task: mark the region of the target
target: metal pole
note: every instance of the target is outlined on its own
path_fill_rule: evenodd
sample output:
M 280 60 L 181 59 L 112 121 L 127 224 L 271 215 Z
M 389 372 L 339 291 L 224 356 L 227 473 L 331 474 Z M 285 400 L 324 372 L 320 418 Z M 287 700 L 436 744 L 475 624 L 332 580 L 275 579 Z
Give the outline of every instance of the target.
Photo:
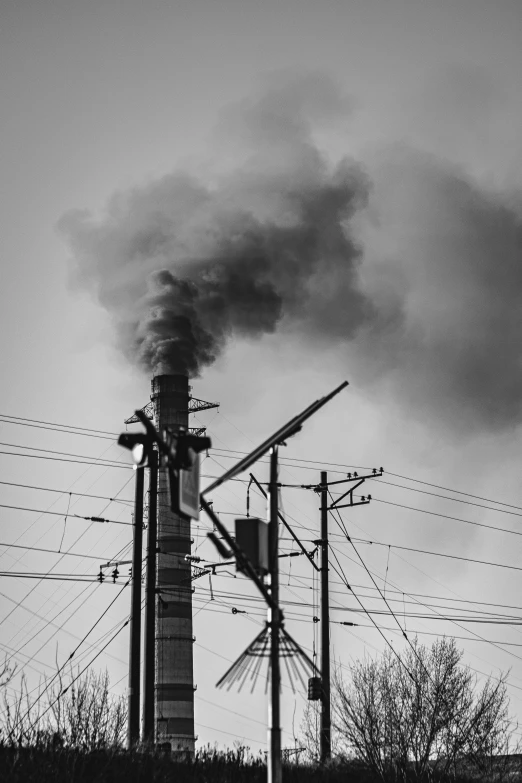
M 276 444 L 271 448 L 270 467 L 269 506 L 269 550 L 270 590 L 271 596 L 276 608 L 268 608 L 268 621 L 271 628 L 269 710 L 268 721 L 268 783 L 282 783 L 281 750 L 280 704 L 279 632 L 281 621 L 281 613 L 279 607 L 279 572 L 278 549 L 278 448 Z
M 144 667 L 143 688 L 144 692 L 143 705 L 143 739 L 145 743 L 153 744 L 155 740 L 154 729 L 155 645 L 156 597 L 157 549 L 157 509 L 158 487 L 158 453 L 153 451 L 149 460 L 149 499 L 146 584 L 144 643 Z
M 128 713 L 128 744 L 129 750 L 139 742 L 140 726 L 140 657 L 141 635 L 141 581 L 142 559 L 143 515 L 144 467 L 137 467 L 136 472 L 134 523 L 131 598 L 130 635 L 129 666 Z
M 320 734 L 320 756 L 323 763 L 330 759 L 331 755 L 331 704 L 330 681 L 330 639 L 329 606 L 328 555 L 328 495 L 327 472 L 323 471 L 321 475 L 321 597 L 321 676 L 322 688 Z

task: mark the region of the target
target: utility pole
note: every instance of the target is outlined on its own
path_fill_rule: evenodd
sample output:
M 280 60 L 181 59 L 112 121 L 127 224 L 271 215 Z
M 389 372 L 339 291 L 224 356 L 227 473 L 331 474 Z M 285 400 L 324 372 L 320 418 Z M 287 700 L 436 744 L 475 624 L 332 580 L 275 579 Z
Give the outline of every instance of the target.
M 154 731 L 155 648 L 156 594 L 157 552 L 157 509 L 158 487 L 158 451 L 151 451 L 149 459 L 149 500 L 146 579 L 145 594 L 144 663 L 143 692 L 143 742 L 153 745 L 155 740 Z
M 328 514 L 330 510 L 337 510 L 341 508 L 351 507 L 368 504 L 371 500 L 371 495 L 363 496 L 359 499 L 354 498 L 354 491 L 368 479 L 378 478 L 383 475 L 383 468 L 373 469 L 371 473 L 360 475 L 356 472 L 347 474 L 347 478 L 328 483 L 328 475 L 326 471 L 321 471 L 321 478 L 319 486 L 314 489 L 321 494 L 321 539 L 315 543 L 320 544 L 321 551 L 321 689 L 320 746 L 320 758 L 323 763 L 329 760 L 331 756 L 331 703 L 330 648 L 329 591 L 328 565 L 329 555 L 328 532 Z M 345 492 L 329 503 L 329 486 L 338 485 L 350 485 Z M 343 499 L 349 502 L 342 503 Z
M 330 637 L 329 604 L 328 548 L 328 493 L 327 472 L 322 471 L 320 486 L 321 508 L 321 650 L 321 707 L 320 730 L 320 755 L 323 764 L 331 758 L 331 704 L 330 681 Z
M 264 657 L 269 646 L 270 673 L 267 783 L 282 783 L 280 705 L 280 688 L 281 684 L 280 653 L 286 658 L 296 656 L 313 672 L 317 671 L 315 665 L 284 628 L 282 612 L 279 603 L 278 527 L 279 521 L 278 494 L 278 446 L 300 431 L 304 422 L 348 385 L 346 380 L 330 393 L 310 405 L 207 487 L 200 495 L 201 507 L 209 517 L 229 549 L 214 532 L 208 534 L 221 556 L 227 559 L 235 556 L 239 569 L 251 578 L 269 607 L 266 626 L 217 683 L 218 687 L 227 682 L 231 683 L 248 675 L 250 661 L 255 660 L 253 677 L 257 678 L 259 666 L 257 658 Z M 263 546 L 258 531 L 257 552 L 252 559 L 241 548 L 222 523 L 205 496 L 227 481 L 246 470 L 270 450 L 268 557 L 268 570 L 270 581 L 268 590 L 260 576 L 261 560 L 259 552 Z M 236 520 L 236 531 L 241 529 L 238 524 L 246 520 Z
M 140 734 L 140 658 L 141 636 L 141 581 L 142 559 L 143 519 L 144 471 L 144 467 L 136 467 L 136 474 L 134 522 L 133 542 L 130 631 L 129 670 L 128 709 L 128 746 L 130 750 L 139 742 Z
M 278 443 L 271 447 L 270 462 L 269 509 L 269 552 L 270 590 L 273 606 L 268 608 L 268 622 L 271 630 L 270 651 L 270 691 L 268 725 L 268 745 L 269 749 L 268 766 L 268 783 L 282 783 L 281 745 L 280 706 L 280 689 L 281 685 L 279 651 L 281 616 L 281 611 L 279 607 L 279 590 L 278 527 L 279 523 L 278 494 Z

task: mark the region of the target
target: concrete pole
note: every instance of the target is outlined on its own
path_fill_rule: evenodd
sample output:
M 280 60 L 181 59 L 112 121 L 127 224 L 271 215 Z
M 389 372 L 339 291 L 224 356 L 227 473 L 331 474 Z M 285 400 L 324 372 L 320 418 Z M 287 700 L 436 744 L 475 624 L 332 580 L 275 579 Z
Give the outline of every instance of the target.
M 280 689 L 279 632 L 281 621 L 279 608 L 275 609 L 268 608 L 268 620 L 271 627 L 270 669 L 268 732 L 268 783 L 282 783 L 281 747 L 280 704 Z M 276 444 L 271 450 L 270 465 L 269 508 L 269 552 L 270 586 L 271 596 L 276 606 L 279 607 L 279 571 L 278 548 L 278 448 Z
M 330 681 L 330 638 L 328 560 L 328 499 L 327 472 L 322 471 L 321 476 L 321 604 L 321 677 L 322 687 L 320 733 L 320 756 L 323 763 L 329 760 L 331 756 L 331 704 Z
M 128 710 L 128 746 L 130 750 L 139 742 L 140 736 L 140 663 L 141 641 L 141 588 L 142 566 L 143 514 L 144 468 L 138 466 L 136 473 L 134 522 L 133 531 L 133 545 L 131 599 L 130 634 L 129 665 Z
M 148 744 L 153 745 L 155 740 L 154 733 L 155 667 L 155 634 L 156 612 L 156 587 L 157 529 L 157 502 L 158 480 L 158 454 L 155 450 L 151 455 L 149 463 L 149 503 L 147 549 L 146 592 L 144 642 L 144 669 L 143 688 L 144 692 L 143 705 L 143 741 Z

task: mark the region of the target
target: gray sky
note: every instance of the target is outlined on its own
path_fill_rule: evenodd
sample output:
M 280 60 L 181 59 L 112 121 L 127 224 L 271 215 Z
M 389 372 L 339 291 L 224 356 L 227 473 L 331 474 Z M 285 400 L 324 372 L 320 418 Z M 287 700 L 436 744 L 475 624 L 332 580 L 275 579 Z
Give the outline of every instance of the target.
M 325 74 L 346 98 L 345 111 L 312 115 L 313 141 L 332 165 L 344 155 L 355 160 L 370 182 L 368 206 L 357 212 L 350 229 L 362 247 L 358 281 L 380 315 L 355 341 L 347 341 L 338 325 L 345 312 L 339 290 L 324 283 L 322 322 L 338 324 L 320 334 L 304 334 L 292 324 L 252 341 L 235 335 L 219 360 L 194 383 L 195 396 L 222 402 L 221 413 L 202 415 L 217 448 L 246 450 L 294 413 L 347 378 L 352 386 L 313 419 L 288 448 L 288 460 L 311 459 L 317 469 L 284 468 L 283 480 L 291 484 L 316 481 L 320 464 L 383 466 L 387 471 L 522 507 L 518 478 L 519 424 L 520 159 L 521 3 L 460 0 L 449 2 L 177 2 L 3 2 L 0 9 L 0 91 L 2 110 L 0 219 L 2 376 L 0 413 L 118 432 L 125 417 L 148 400 L 150 379 L 120 354 L 111 317 L 74 279 L 70 249 L 55 225 L 70 209 L 85 209 L 99 219 L 113 193 L 139 189 L 181 168 L 209 186 L 243 167 L 260 143 L 259 136 L 237 143 L 237 117 L 272 84 L 307 74 Z M 213 684 L 258 630 L 260 608 L 232 616 L 233 598 L 228 595 L 209 605 L 208 583 L 195 583 L 196 729 L 200 742 L 229 743 L 244 736 L 254 749 L 265 746 L 265 696 L 216 692 Z M 376 502 L 347 516 L 351 536 L 518 566 L 519 538 Z M 366 563 L 400 591 L 517 605 L 518 572 L 391 549 L 360 544 Z M 65 494 L 53 495 L 2 485 L 3 504 L 66 512 L 70 491 L 114 497 L 131 473 L 0 454 L 3 481 L 63 489 Z M 19 607 L 3 622 L 2 643 L 17 652 L 20 667 L 32 655 L 32 682 L 62 659 L 80 635 L 116 594 L 107 584 L 84 594 L 55 620 L 66 628 L 49 640 L 51 629 Z M 512 713 L 520 716 L 520 632 L 511 626 L 451 624 L 406 618 L 407 629 L 510 642 L 501 649 L 482 642 L 461 641 L 467 663 L 484 673 L 511 668 Z M 375 498 L 518 531 L 519 507 L 491 511 L 383 485 L 371 487 Z M 106 441 L 2 423 L 2 442 L 128 461 L 119 448 Z M 2 577 L 2 617 L 34 586 L 23 606 L 50 619 L 87 586 L 56 582 L 36 583 Z M 57 549 L 64 530 L 64 518 L 3 509 L 1 541 Z M 95 573 L 98 560 L 68 560 L 12 548 L 2 555 L 1 569 Z M 381 646 L 376 630 L 331 627 L 336 657 L 343 663 Z M 109 558 L 130 539 L 122 525 L 88 531 L 75 550 Z M 290 489 L 282 494 L 285 510 L 300 524 L 317 532 L 316 496 Z M 116 692 L 124 692 L 127 642 L 125 631 L 98 662 L 109 667 Z M 295 557 L 291 575 L 283 577 L 289 600 L 313 601 L 309 570 Z M 306 621 L 288 610 L 288 628 L 309 649 L 313 641 L 312 608 L 299 608 Z M 237 483 L 215 496 L 217 510 L 244 513 L 245 487 Z M 354 584 L 369 585 L 347 544 L 337 540 L 342 564 Z M 70 507 L 85 516 L 102 512 L 104 501 L 72 498 Z M 244 581 L 225 577 L 213 581 L 216 594 L 248 591 Z M 284 745 L 292 745 L 294 696 L 284 699 Z M 86 522 L 67 520 L 64 547 L 86 530 Z M 231 464 L 226 452 L 203 463 L 208 476 Z M 104 513 L 110 519 L 130 520 L 129 506 L 112 504 Z M 105 631 L 125 616 L 127 596 L 111 611 Z M 210 558 L 202 523 L 194 532 L 199 553 Z M 288 165 L 287 148 L 274 143 L 274 167 Z M 390 476 L 389 481 L 427 490 L 432 488 Z M 303 700 L 298 694 L 294 729 L 298 729 Z M 334 597 L 342 605 L 353 604 L 343 592 Z M 132 498 L 132 481 L 121 495 Z

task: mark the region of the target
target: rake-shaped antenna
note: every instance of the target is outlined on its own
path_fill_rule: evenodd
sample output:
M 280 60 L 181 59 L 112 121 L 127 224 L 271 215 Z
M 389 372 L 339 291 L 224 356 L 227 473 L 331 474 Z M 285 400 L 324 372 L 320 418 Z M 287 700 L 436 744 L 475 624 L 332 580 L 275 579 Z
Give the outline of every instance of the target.
M 227 686 L 228 691 L 237 683 L 239 692 L 249 679 L 251 683 L 251 693 L 255 689 L 263 664 L 264 658 L 268 659 L 265 691 L 271 674 L 270 655 L 270 647 L 271 629 L 268 622 L 265 627 L 255 638 L 215 685 L 219 687 Z M 292 690 L 295 694 L 295 684 L 298 680 L 305 689 L 306 687 L 304 678 L 312 674 L 319 675 L 318 669 L 301 647 L 282 626 L 281 626 L 279 653 L 285 664 Z

